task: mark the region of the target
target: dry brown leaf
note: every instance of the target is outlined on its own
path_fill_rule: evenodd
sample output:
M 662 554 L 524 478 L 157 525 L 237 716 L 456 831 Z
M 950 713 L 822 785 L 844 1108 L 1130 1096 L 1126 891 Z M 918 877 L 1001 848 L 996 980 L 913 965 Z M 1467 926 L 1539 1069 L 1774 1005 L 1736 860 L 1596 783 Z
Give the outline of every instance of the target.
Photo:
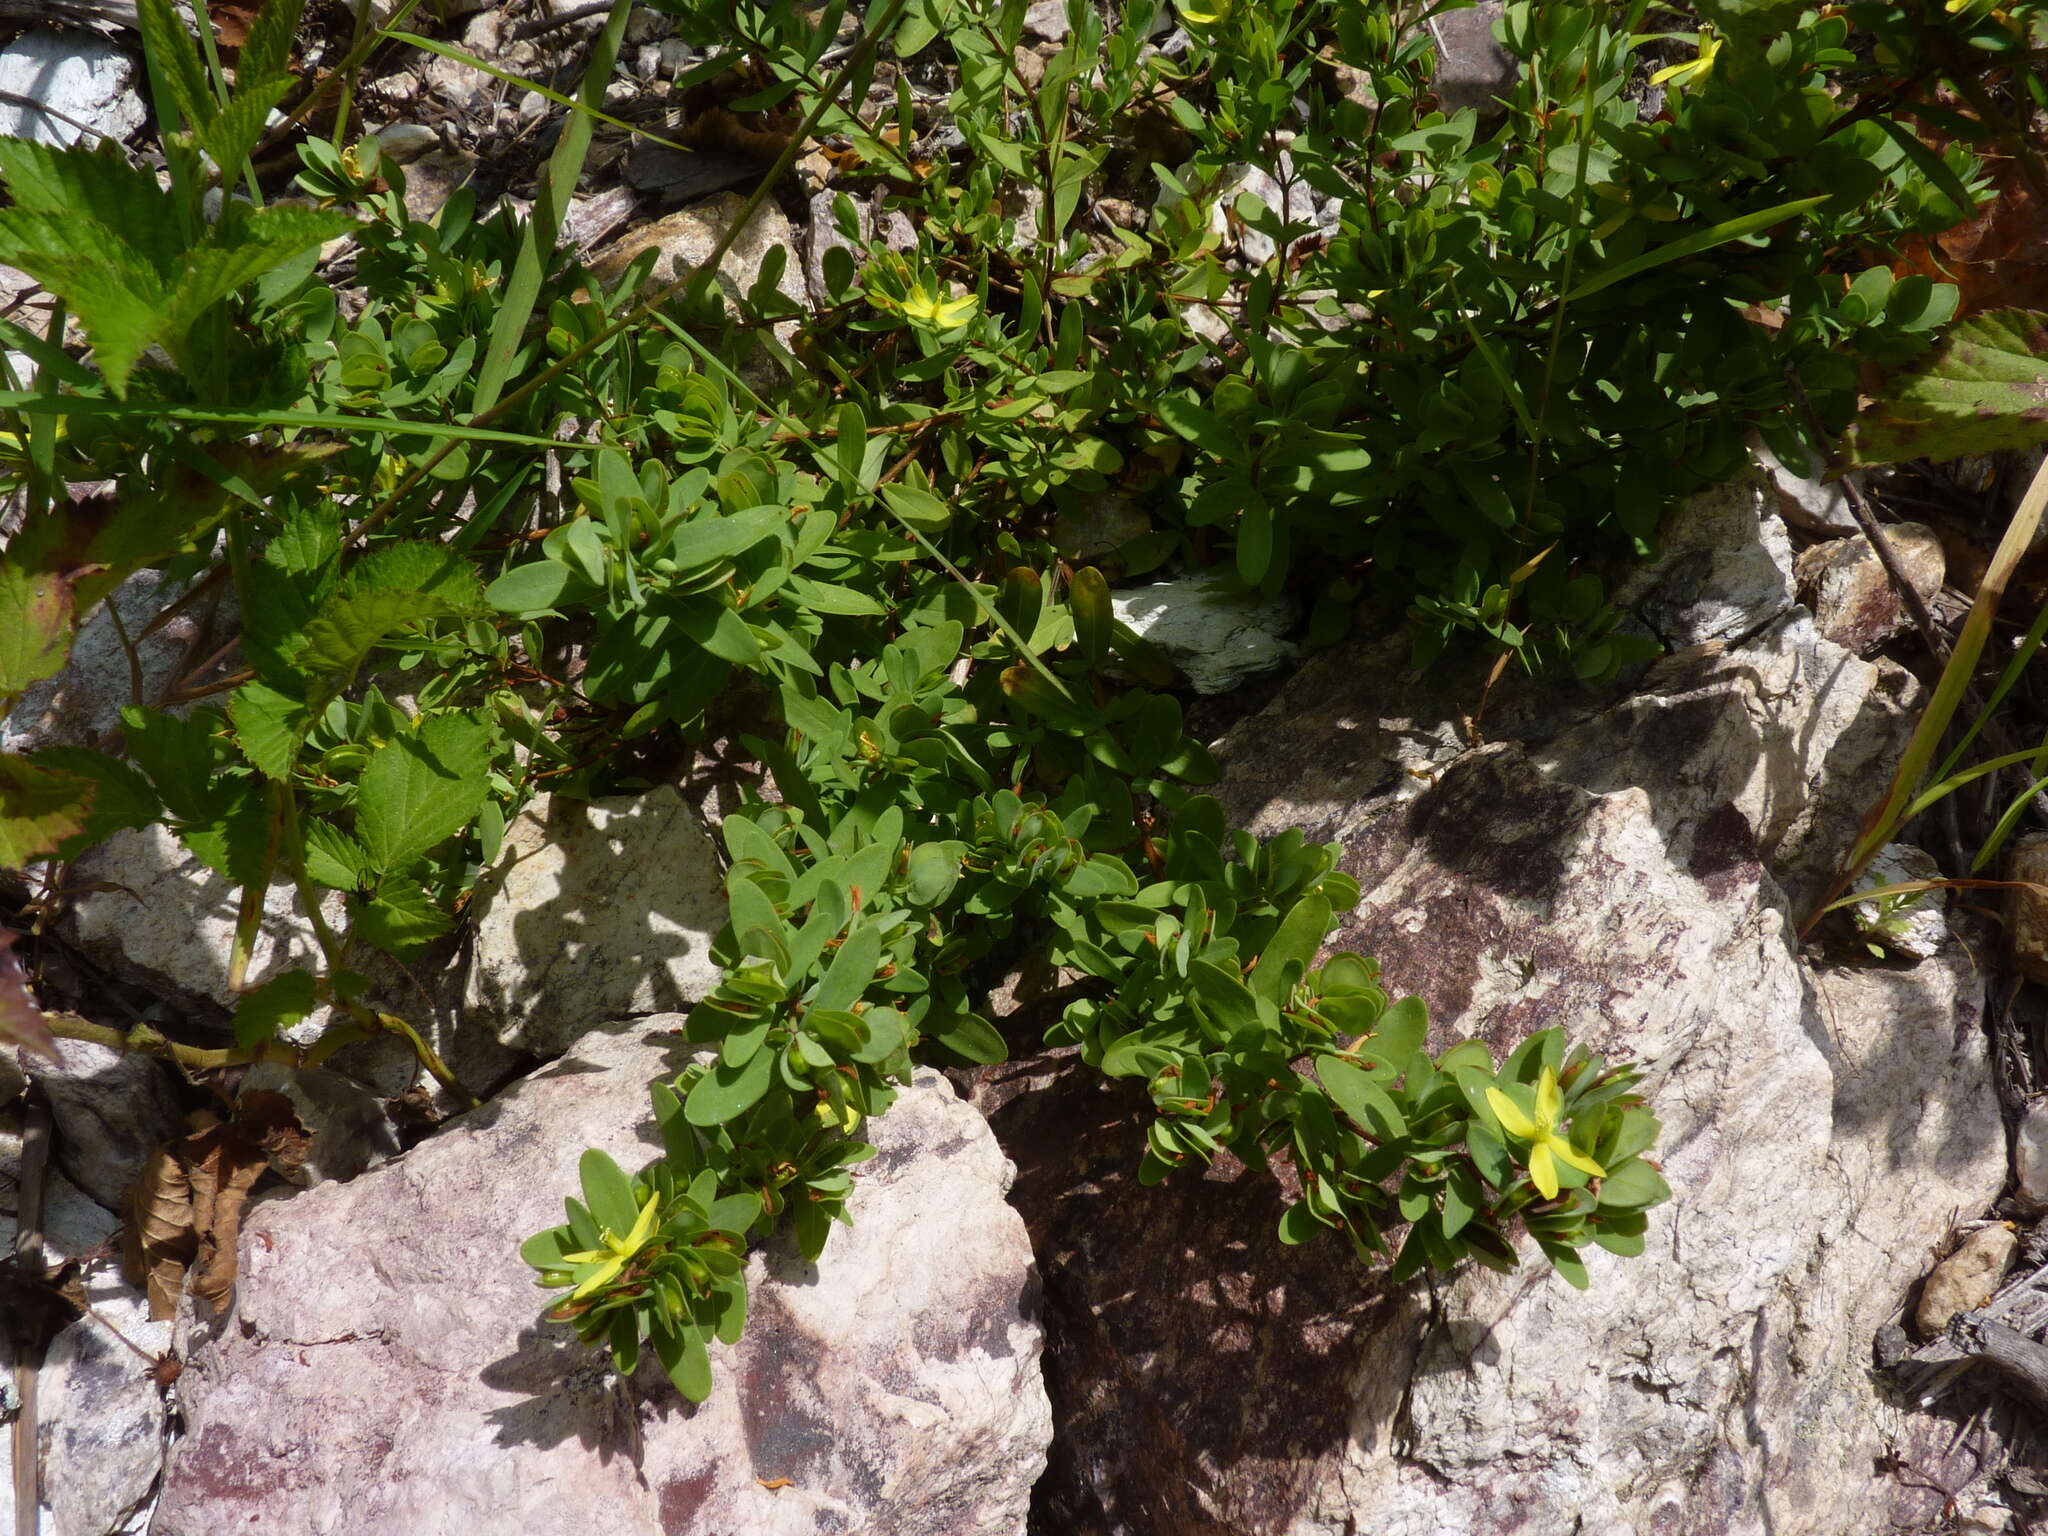
M 194 1229 L 190 1181 L 171 1144 L 153 1150 L 129 1196 L 128 1220 L 124 1228 L 124 1274 L 131 1284 L 146 1286 L 151 1320 L 166 1320 L 173 1316 L 186 1269 L 199 1249 Z
M 218 42 L 223 49 L 238 50 L 246 43 L 250 29 L 263 7 L 260 2 L 254 5 L 233 3 L 229 0 L 208 0 L 207 10 Z
M 131 1283 L 146 1283 L 153 1320 L 171 1317 L 188 1268 L 193 1271 L 192 1289 L 217 1312 L 227 1311 L 236 1279 L 239 1226 L 248 1194 L 275 1158 L 283 1169 L 296 1169 L 306 1158 L 311 1138 L 282 1094 L 259 1090 L 242 1095 L 233 1120 L 211 1124 L 153 1153 L 131 1197 L 125 1264 Z

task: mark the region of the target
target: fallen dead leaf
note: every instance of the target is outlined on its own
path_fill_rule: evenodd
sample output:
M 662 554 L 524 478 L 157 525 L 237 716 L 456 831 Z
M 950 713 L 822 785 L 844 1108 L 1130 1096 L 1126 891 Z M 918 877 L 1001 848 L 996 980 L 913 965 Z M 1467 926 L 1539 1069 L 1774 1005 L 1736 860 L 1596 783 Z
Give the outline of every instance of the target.
M 261 1090 L 242 1094 L 232 1120 L 212 1124 L 153 1152 L 131 1195 L 123 1264 L 131 1283 L 146 1285 L 152 1319 L 172 1317 L 188 1271 L 194 1292 L 218 1313 L 226 1311 L 235 1286 L 240 1219 L 250 1190 L 274 1160 L 286 1171 L 298 1169 L 309 1151 L 310 1137 L 283 1095 Z

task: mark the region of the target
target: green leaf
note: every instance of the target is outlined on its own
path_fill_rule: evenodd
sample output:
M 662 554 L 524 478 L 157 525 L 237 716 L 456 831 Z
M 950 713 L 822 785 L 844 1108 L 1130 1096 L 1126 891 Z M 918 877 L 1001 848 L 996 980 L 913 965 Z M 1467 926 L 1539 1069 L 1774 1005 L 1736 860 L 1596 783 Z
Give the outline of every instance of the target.
M 251 763 L 272 780 L 288 779 L 296 762 L 302 740 L 311 725 L 311 714 L 305 702 L 260 681 L 251 681 L 235 692 L 229 711 L 241 748 Z
M 236 1046 L 249 1051 L 275 1037 L 281 1029 L 309 1017 L 316 1004 L 316 977 L 309 971 L 293 970 L 282 973 L 242 996 L 234 1010 L 233 1029 Z
M 1695 255 L 1735 240 L 1745 239 L 1829 201 L 1826 194 L 1787 202 L 1699 230 L 1600 271 L 1580 283 L 1563 301 L 1567 305 L 1574 304 L 1619 282 L 1662 265 Z
M 593 1217 L 616 1237 L 624 1238 L 637 1223 L 640 1208 L 634 1197 L 631 1180 L 611 1157 L 599 1148 L 585 1150 L 579 1161 L 579 1173 L 585 1201 Z
M 377 869 L 390 873 L 408 867 L 439 842 L 461 830 L 474 818 L 487 795 L 493 736 L 488 727 L 465 714 L 428 718 L 412 732 L 374 751 L 363 773 L 357 801 L 357 833 Z
M 2029 311 L 2006 309 L 1977 314 L 1952 325 L 1932 356 L 1911 372 L 1892 380 L 1853 422 L 1846 441 L 1851 457 L 1859 465 L 1923 459 L 1946 460 L 1966 455 L 2029 447 L 2048 440 L 2048 317 Z
M 825 974 L 807 1004 L 808 1008 L 826 1010 L 847 1010 L 861 998 L 873 981 L 881 956 L 880 930 L 875 924 L 867 923 L 856 927 L 849 932 L 828 964 Z
M 85 833 L 94 787 L 90 780 L 73 774 L 39 767 L 17 754 L 0 754 L 0 869 L 23 870 L 32 862 L 53 855 L 61 845 Z
M 305 862 L 307 874 L 317 882 L 332 889 L 350 891 L 362 888 L 376 872 L 368 852 L 349 835 L 328 822 L 313 819 L 304 825 Z
M 0 714 L 18 692 L 62 669 L 69 652 L 74 619 L 70 584 L 59 574 L 26 570 L 4 558 L 0 558 Z
M 705 1128 L 726 1123 L 752 1107 L 767 1090 L 774 1074 L 777 1050 L 762 1050 L 755 1053 L 741 1066 L 716 1065 L 696 1082 L 685 1101 L 685 1116 L 690 1124 Z
M 473 567 L 459 552 L 441 544 L 418 541 L 404 541 L 376 548 L 356 563 L 349 573 L 347 586 L 351 593 L 385 591 L 403 594 L 426 593 L 448 604 L 444 612 L 480 615 L 486 610 L 485 595 Z
M 201 709 L 182 720 L 151 709 L 130 706 L 121 710 L 127 755 L 147 774 L 170 814 L 187 821 L 205 820 L 217 794 L 215 733 L 222 720 L 216 711 Z
M 118 830 L 143 828 L 162 818 L 163 805 L 147 779 L 133 765 L 104 753 L 85 748 L 53 747 L 35 752 L 30 759 L 36 767 L 82 778 L 93 786 L 85 830 L 75 844 L 68 842 L 58 850 L 58 857 L 69 859 Z
M 491 583 L 484 591 L 484 600 L 500 611 L 522 616 L 537 615 L 559 607 L 572 588 L 584 595 L 596 590 L 565 565 L 552 560 L 544 559 L 513 568 Z
M 922 533 L 934 533 L 944 529 L 951 522 L 952 510 L 936 493 L 921 487 L 890 484 L 881 487 L 881 494 L 889 509 L 906 524 Z
M 788 513 L 775 506 L 760 506 L 721 516 L 704 513 L 678 527 L 664 553 L 682 569 L 692 569 L 735 557 L 787 525 Z
M 1084 657 L 1091 667 L 1101 663 L 1109 651 L 1115 619 L 1107 581 L 1096 567 L 1088 566 L 1076 572 L 1070 585 L 1069 598 L 1078 644 Z
M 659 1327 L 652 1330 L 651 1337 L 657 1356 L 678 1391 L 688 1401 L 701 1403 L 709 1397 L 713 1383 L 708 1351 L 700 1332 L 692 1326 L 684 1324 L 675 1330 Z
M 1316 1061 L 1316 1072 L 1334 1103 L 1354 1121 L 1382 1140 L 1400 1138 L 1407 1134 L 1406 1122 L 1395 1102 L 1362 1068 L 1336 1057 L 1324 1056 Z
M 1248 981 L 1253 995 L 1284 1007 L 1293 986 L 1307 970 L 1329 931 L 1332 913 L 1329 901 L 1319 894 L 1303 898 L 1290 909 L 1266 947 Z
M 998 1064 L 1008 1059 L 1007 1043 L 1002 1035 L 982 1016 L 969 1010 L 936 1019 L 928 1017 L 920 1026 L 923 1036 L 966 1062 L 987 1065 Z
M 1371 1035 L 1368 1047 L 1371 1053 L 1404 1070 L 1421 1052 L 1428 1030 L 1427 1005 L 1418 997 L 1410 996 L 1393 1003 L 1380 1018 Z
M 208 87 L 198 59 L 196 45 L 176 15 L 169 0 L 137 0 L 138 23 L 148 57 L 159 74 L 174 105 L 188 127 L 204 127 L 220 109 Z
M 1612 1171 L 1601 1183 L 1598 1196 L 1599 1207 L 1604 1210 L 1630 1210 L 1646 1208 L 1667 1201 L 1671 1196 L 1670 1188 L 1659 1172 L 1644 1160 L 1637 1158 Z
M 1232 432 L 1219 417 L 1197 405 L 1183 393 L 1162 395 L 1155 403 L 1154 409 L 1162 421 L 1177 434 L 1207 452 L 1228 462 L 1239 462 L 1245 457 L 1246 443 L 1241 436 Z
M 417 622 L 458 612 L 457 606 L 428 592 L 373 590 L 331 597 L 305 626 L 305 643 L 297 659 L 302 669 L 326 674 L 343 688 L 352 682 L 363 661 L 390 634 Z
M 403 961 L 415 958 L 426 946 L 452 930 L 454 921 L 419 881 L 388 876 L 379 883 L 373 898 L 356 917 L 352 933 Z

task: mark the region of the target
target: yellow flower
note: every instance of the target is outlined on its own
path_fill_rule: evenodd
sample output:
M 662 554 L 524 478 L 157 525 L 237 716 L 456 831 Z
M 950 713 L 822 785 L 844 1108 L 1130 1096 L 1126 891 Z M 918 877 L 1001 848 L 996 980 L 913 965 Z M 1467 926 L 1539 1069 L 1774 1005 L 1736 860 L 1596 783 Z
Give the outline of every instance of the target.
M 1191 27 L 1202 28 L 1214 26 L 1227 19 L 1234 7 L 1235 0 L 1207 0 L 1207 4 L 1198 9 L 1198 3 L 1188 3 L 1184 0 L 1176 0 L 1176 10 L 1182 22 Z
M 921 280 L 911 286 L 904 298 L 892 304 L 912 323 L 922 328 L 943 332 L 952 330 L 966 323 L 976 312 L 978 302 L 973 295 L 947 296 L 942 289 Z
M 570 1295 L 569 1300 L 573 1301 L 587 1296 L 615 1277 L 630 1259 L 646 1244 L 654 1229 L 657 1204 L 656 1196 L 650 1194 L 630 1232 L 622 1240 L 607 1229 L 601 1231 L 600 1238 L 602 1246 L 598 1249 L 563 1255 L 564 1261 L 573 1264 L 597 1263 L 601 1266 L 581 1282 Z
M 1707 30 L 1699 34 L 1699 52 L 1696 58 L 1655 72 L 1650 78 L 1650 84 L 1659 85 L 1667 83 L 1682 85 L 1696 84 L 1707 76 L 1722 45 L 1722 40 Z
M 1558 1132 L 1557 1123 L 1562 1106 L 1562 1096 L 1554 1069 L 1543 1067 L 1535 1095 L 1536 1116 L 1533 1120 L 1500 1088 L 1486 1089 L 1487 1102 L 1504 1129 L 1511 1135 L 1532 1145 L 1527 1164 L 1531 1180 L 1546 1199 L 1555 1199 L 1560 1189 L 1556 1163 L 1560 1161 L 1591 1176 L 1605 1178 L 1605 1170 L 1574 1147 Z

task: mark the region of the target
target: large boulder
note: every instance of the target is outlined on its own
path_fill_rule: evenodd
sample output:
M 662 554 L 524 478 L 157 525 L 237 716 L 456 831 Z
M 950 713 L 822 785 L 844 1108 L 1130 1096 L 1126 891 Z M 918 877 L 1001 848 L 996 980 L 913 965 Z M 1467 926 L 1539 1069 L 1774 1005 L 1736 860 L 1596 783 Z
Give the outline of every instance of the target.
M 195 1340 L 180 1386 L 187 1428 L 167 1470 L 155 1536 L 212 1536 L 228 1530 L 373 1536 L 477 1536 L 588 1528 L 646 1536 L 839 1532 L 908 1536 L 1019 1533 L 1052 1429 L 1040 1374 L 1036 1284 L 1022 1221 L 1002 1200 L 1012 1172 L 980 1117 L 926 1071 L 871 1130 L 880 1154 L 860 1171 L 849 1215 L 815 1268 L 779 1245 L 750 1259 L 751 1320 L 737 1348 L 713 1347 L 714 1394 L 695 1408 L 679 1397 L 650 1357 L 623 1388 L 602 1358 L 538 1315 L 545 1296 L 516 1251 L 524 1236 L 557 1222 L 586 1144 L 637 1168 L 656 1150 L 645 1085 L 686 1063 L 674 1014 L 583 1038 L 571 1054 L 382 1169 L 251 1210 L 244 1223 L 234 1314 Z
M 1450 672 L 1410 684 L 1390 651 L 1359 648 L 1314 662 L 1225 745 L 1225 800 L 1238 824 L 1335 840 L 1366 894 L 1336 939 L 1381 958 L 1389 986 L 1430 1003 L 1436 1049 L 1472 1035 L 1501 1051 L 1548 1025 L 1642 1066 L 1675 1199 L 1652 1213 L 1649 1252 L 1630 1261 L 1590 1251 L 1591 1295 L 1575 1292 L 1535 1261 L 1510 1277 L 1479 1271 L 1395 1289 L 1332 1242 L 1289 1251 L 1274 1236 L 1281 1193 L 1228 1161 L 1149 1190 L 1135 1184 L 1143 1096 L 1042 1059 L 985 1074 L 975 1095 L 1021 1168 L 1015 1198 L 1037 1240 L 1047 1293 L 1048 1378 L 1061 1428 L 1039 1497 L 1040 1530 L 1071 1536 L 1298 1536 L 1622 1532 L 1859 1536 L 1939 1515 L 1924 1494 L 1874 1472 L 1888 1449 L 1938 1462 L 1953 1425 L 1922 1443 L 1868 1379 L 1872 1334 L 1902 1304 L 1955 1214 L 1982 1211 L 2004 1180 L 2004 1137 L 1981 1025 L 1981 983 L 1960 944 L 1913 968 L 1815 969 L 1794 940 L 1910 728 L 1914 684 L 1824 641 L 1791 598 L 1789 547 L 1750 480 L 1705 497 L 1673 534 L 1671 558 L 1626 589 L 1638 619 L 1681 649 L 1621 689 L 1501 684 L 1477 733 L 1464 721 L 1484 678 Z

